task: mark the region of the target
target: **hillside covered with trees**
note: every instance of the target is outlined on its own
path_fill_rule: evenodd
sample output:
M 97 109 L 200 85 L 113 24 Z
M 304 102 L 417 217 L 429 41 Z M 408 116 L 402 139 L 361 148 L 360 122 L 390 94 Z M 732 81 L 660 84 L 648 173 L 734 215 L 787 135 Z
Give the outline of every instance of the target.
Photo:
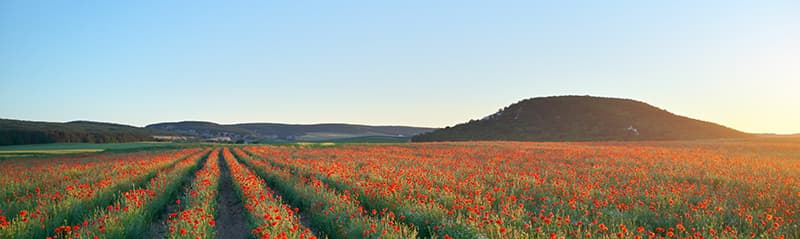
M 437 141 L 504 140 L 531 141 L 566 141 L 637 140 L 680 140 L 752 137 L 752 135 L 716 124 L 677 115 L 642 102 L 628 99 L 610 98 L 586 96 L 556 96 L 526 99 L 502 109 L 496 113 L 481 119 L 414 136 L 411 140 L 416 142 Z
M 152 135 L 156 134 L 163 135 L 170 135 L 175 133 L 167 132 L 135 127 L 126 125 L 85 121 L 76 121 L 64 123 L 27 121 L 4 119 L 0 119 L 0 145 L 36 144 L 49 143 L 113 143 L 143 141 L 148 141 L 153 140 Z

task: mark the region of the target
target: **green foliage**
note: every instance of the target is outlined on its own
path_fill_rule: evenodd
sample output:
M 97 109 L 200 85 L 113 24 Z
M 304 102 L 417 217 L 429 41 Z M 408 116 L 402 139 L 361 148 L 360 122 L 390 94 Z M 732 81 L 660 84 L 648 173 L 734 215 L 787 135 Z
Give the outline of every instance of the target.
M 329 140 L 324 142 L 343 143 L 406 143 L 410 141 L 410 137 L 406 137 L 384 136 L 365 136 L 361 137 L 357 137 Z
M 149 129 L 166 130 L 178 132 L 185 134 L 196 135 L 213 135 L 234 134 L 244 136 L 252 135 L 254 132 L 249 130 L 229 125 L 222 125 L 211 122 L 195 121 L 181 121 L 183 122 L 166 123 L 162 123 L 147 125 L 145 128 Z
M 148 141 L 152 140 L 151 136 L 155 134 L 166 135 L 174 135 L 174 133 L 156 130 L 139 128 L 131 126 L 115 124 L 80 121 L 62 123 L 40 122 L 0 119 L 0 145 L 40 144 L 51 143 L 120 143 L 125 142 Z
M 39 144 L 13 145 L 0 146 L 0 159 L 15 158 L 19 158 L 42 157 L 54 155 L 105 152 L 127 152 L 147 150 L 158 149 L 170 149 L 199 146 L 196 144 L 174 143 L 169 142 L 131 142 L 127 143 L 111 143 L 103 144 L 81 143 L 61 143 Z

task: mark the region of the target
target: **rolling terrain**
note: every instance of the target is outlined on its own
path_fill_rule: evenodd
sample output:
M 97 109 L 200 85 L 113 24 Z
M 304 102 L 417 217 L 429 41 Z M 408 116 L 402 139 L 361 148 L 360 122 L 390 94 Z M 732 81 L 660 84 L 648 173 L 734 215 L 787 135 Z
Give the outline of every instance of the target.
M 0 119 L 0 145 L 14 145 L 60 143 L 121 143 L 159 140 L 174 141 L 211 141 L 234 142 L 252 142 L 275 143 L 301 141 L 369 142 L 408 142 L 413 135 L 434 130 L 430 128 L 399 126 L 374 126 L 347 124 L 325 124 L 303 125 L 267 123 L 254 123 L 227 125 L 223 125 L 210 122 L 190 121 L 151 124 L 145 127 L 138 127 L 119 124 L 85 121 L 75 121 L 63 123 L 53 122 L 42 122 L 4 119 Z
M 307 125 L 295 124 L 261 123 L 250 123 L 223 125 L 210 122 L 192 121 L 182 121 L 184 122 L 161 123 L 149 125 L 145 128 L 170 131 L 181 134 L 210 138 L 215 137 L 229 137 L 234 140 L 259 141 L 263 142 L 286 141 L 320 141 L 356 139 L 368 137 L 372 139 L 383 138 L 389 142 L 398 141 L 407 141 L 408 137 L 433 130 L 432 128 L 397 126 L 374 126 L 347 124 L 311 124 Z
M 414 136 L 411 140 L 416 142 L 435 141 L 507 140 L 524 141 L 563 141 L 648 140 L 684 140 L 752 137 L 752 135 L 719 125 L 674 114 L 642 102 L 628 99 L 609 98 L 585 96 L 556 96 L 526 99 L 504 108 L 493 114 L 481 119 Z
M 27 121 L 4 119 L 0 119 L 0 145 L 38 144 L 51 143 L 115 143 L 145 141 L 153 141 L 152 135 L 175 135 L 172 132 L 141 128 L 132 126 L 117 124 L 86 121 L 75 121 L 64 123 Z
M 553 96 L 527 99 L 508 106 L 489 116 L 442 129 L 401 126 L 375 126 L 348 124 L 295 124 L 261 123 L 223 124 L 200 121 L 169 122 L 152 124 L 142 128 L 125 125 L 85 121 L 77 121 L 62 123 L 40 122 L 0 119 L 0 145 L 55 143 L 112 143 L 159 140 L 240 142 L 245 143 L 278 143 L 299 141 L 312 142 L 317 141 L 340 142 L 404 142 L 501 140 L 524 141 L 626 141 L 653 140 L 686 140 L 755 137 L 759 135 L 745 133 L 717 124 L 681 116 L 636 100 L 586 96 Z

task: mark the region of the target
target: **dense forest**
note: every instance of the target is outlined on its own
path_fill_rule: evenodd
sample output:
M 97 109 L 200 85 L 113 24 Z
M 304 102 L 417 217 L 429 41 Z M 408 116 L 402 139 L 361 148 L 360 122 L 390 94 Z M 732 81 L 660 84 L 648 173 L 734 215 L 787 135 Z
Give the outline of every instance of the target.
M 171 135 L 172 133 L 153 130 L 124 125 L 83 121 L 76 121 L 64 123 L 44 122 L 25 121 L 4 119 L 0 119 L 0 145 L 34 144 L 51 143 L 112 143 L 142 141 L 148 141 L 153 139 L 152 135 L 156 134 L 165 135 L 163 134 Z
M 154 129 L 172 131 L 179 134 L 206 137 L 214 137 L 225 136 L 235 139 L 258 140 L 297 140 L 301 141 L 306 140 L 335 140 L 348 139 L 352 140 L 365 139 L 360 137 L 380 136 L 383 137 L 399 137 L 404 138 L 421 133 L 432 131 L 433 128 L 414 127 L 402 126 L 375 126 L 348 124 L 296 124 L 262 123 L 224 124 L 219 124 L 211 122 L 191 121 L 185 121 L 181 122 L 173 122 L 152 124 L 145 127 L 149 129 Z M 313 135 L 325 135 L 318 138 L 312 138 Z

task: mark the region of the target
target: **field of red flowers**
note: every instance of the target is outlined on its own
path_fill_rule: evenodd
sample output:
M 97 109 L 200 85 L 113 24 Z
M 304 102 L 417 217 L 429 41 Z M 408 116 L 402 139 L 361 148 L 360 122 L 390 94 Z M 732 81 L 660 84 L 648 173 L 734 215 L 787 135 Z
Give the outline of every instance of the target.
M 743 141 L 545 143 L 495 142 L 335 145 L 233 146 L 53 157 L 37 159 L 12 159 L 0 161 L 0 238 L 216 238 L 220 232 L 237 225 L 248 230 L 240 233 L 241 238 L 670 238 L 800 238 L 800 140 L 759 139 Z M 240 217 L 220 218 L 220 210 L 233 210 L 218 201 L 226 193 L 239 201 Z M 222 184 L 223 178 L 233 183 Z

